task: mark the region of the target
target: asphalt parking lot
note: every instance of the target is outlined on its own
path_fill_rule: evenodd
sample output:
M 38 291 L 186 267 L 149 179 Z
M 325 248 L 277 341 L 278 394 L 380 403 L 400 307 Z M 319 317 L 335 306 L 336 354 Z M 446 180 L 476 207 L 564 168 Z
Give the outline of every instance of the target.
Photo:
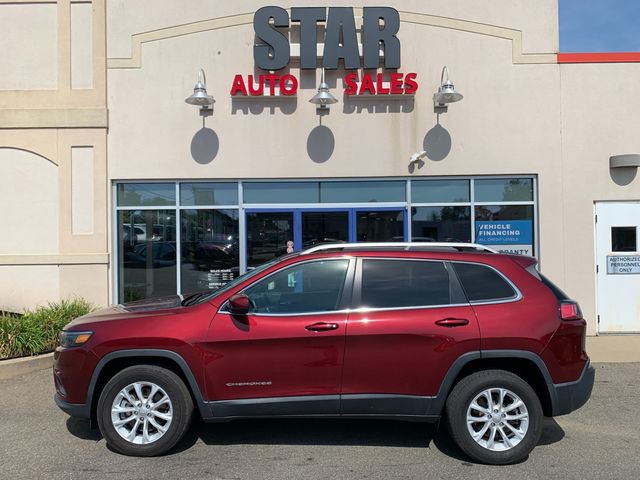
M 512 466 L 492 467 L 471 463 L 450 441 L 445 430 L 426 424 L 389 421 L 349 420 L 252 420 L 210 425 L 195 422 L 190 433 L 175 452 L 162 458 L 141 459 L 122 456 L 109 450 L 98 431 L 90 430 L 87 423 L 70 419 L 54 405 L 50 371 L 46 370 L 0 382 L 0 478 L 13 479 L 128 479 L 201 478 L 224 479 L 355 479 L 426 478 L 451 479 L 466 478 L 489 479 L 638 479 L 640 475 L 640 363 L 630 364 L 597 364 L 596 384 L 591 400 L 582 409 L 567 416 L 546 420 L 542 441 L 526 461 Z

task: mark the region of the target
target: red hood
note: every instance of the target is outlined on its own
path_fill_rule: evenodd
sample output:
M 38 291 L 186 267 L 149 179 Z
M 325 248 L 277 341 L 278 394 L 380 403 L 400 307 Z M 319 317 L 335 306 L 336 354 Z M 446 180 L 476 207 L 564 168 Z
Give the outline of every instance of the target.
M 114 305 L 88 314 L 77 318 L 67 325 L 65 329 L 74 329 L 82 325 L 108 321 L 121 320 L 150 316 L 176 314 L 181 307 L 182 297 L 176 295 L 168 296 L 136 301 L 123 304 Z

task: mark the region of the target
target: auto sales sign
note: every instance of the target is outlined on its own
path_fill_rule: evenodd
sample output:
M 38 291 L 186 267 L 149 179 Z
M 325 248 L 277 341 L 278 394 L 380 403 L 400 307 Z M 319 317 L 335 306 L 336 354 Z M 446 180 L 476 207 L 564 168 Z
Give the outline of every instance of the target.
M 270 73 L 255 75 L 235 75 L 231 89 L 231 96 L 275 96 L 277 90 L 284 96 L 296 95 L 299 83 L 297 77 L 290 73 L 276 73 L 288 67 L 292 56 L 292 48 L 286 30 L 298 23 L 300 32 L 299 55 L 299 65 L 302 70 L 321 68 L 334 71 L 342 65 L 347 72 L 344 77 L 344 95 L 412 95 L 418 90 L 417 73 L 400 73 L 401 45 L 397 36 L 400 26 L 399 12 L 392 7 L 364 7 L 360 40 L 358 36 L 353 7 L 291 7 L 291 15 L 283 8 L 275 6 L 265 6 L 254 13 L 253 26 L 257 41 L 253 48 L 255 66 Z M 381 67 L 390 71 L 386 82 L 383 73 L 368 74 L 365 70 L 376 70 Z M 318 24 L 323 26 L 322 41 L 318 41 Z

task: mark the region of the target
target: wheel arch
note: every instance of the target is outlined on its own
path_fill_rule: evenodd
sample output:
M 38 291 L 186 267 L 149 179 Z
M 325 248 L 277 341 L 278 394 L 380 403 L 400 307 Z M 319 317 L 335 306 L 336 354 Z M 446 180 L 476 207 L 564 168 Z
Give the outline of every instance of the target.
M 450 368 L 439 390 L 434 407 L 438 414 L 442 413 L 448 396 L 458 382 L 464 378 L 478 371 L 493 369 L 503 370 L 516 374 L 528 383 L 534 390 L 540 400 L 545 416 L 552 416 L 557 401 L 556 394 L 552 379 L 544 362 L 538 355 L 530 351 L 512 350 L 491 350 L 493 351 L 470 352 L 459 357 Z
M 154 365 L 166 368 L 175 373 L 182 379 L 190 393 L 194 402 L 203 418 L 210 416 L 209 408 L 204 401 L 198 384 L 190 368 L 186 362 L 180 355 L 173 351 L 158 349 L 131 349 L 112 352 L 104 356 L 97 365 L 92 375 L 87 394 L 87 404 L 89 408 L 91 423 L 95 425 L 97 404 L 101 393 L 107 382 L 117 373 L 128 367 L 139 365 Z

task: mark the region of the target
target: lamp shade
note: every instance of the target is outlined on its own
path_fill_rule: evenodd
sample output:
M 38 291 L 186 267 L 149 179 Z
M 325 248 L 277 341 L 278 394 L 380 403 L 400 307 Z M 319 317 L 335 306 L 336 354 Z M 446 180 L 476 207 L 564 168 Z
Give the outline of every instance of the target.
M 195 83 L 193 94 L 186 98 L 185 102 L 191 105 L 206 107 L 216 102 L 213 97 L 207 94 L 206 85 L 206 81 L 204 71 L 201 69 L 198 75 L 198 79 L 196 85 Z
M 436 103 L 441 104 L 453 103 L 459 101 L 463 99 L 463 95 L 456 91 L 454 86 L 452 82 L 447 79 L 443 85 L 439 88 L 437 93 L 433 96 Z
M 320 85 L 317 93 L 308 101 L 321 107 L 328 105 L 337 103 L 339 101 L 329 92 L 329 86 L 323 81 Z

